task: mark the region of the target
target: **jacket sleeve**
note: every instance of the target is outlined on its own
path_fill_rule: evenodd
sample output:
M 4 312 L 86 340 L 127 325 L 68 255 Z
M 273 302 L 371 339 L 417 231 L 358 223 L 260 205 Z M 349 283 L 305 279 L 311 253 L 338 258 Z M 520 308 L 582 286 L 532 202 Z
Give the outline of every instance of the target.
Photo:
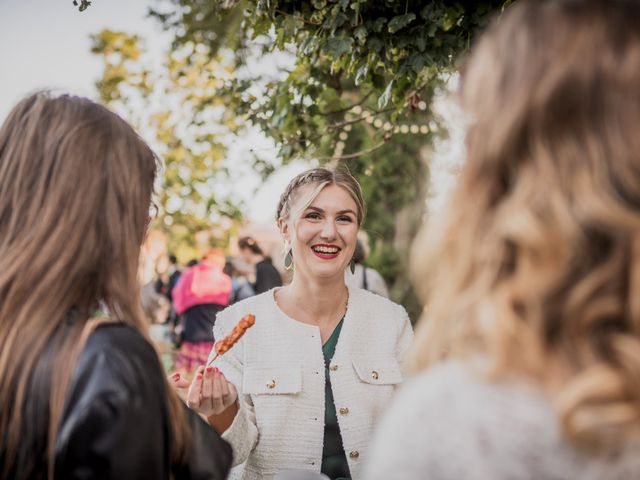
M 226 353 L 216 360 L 216 365 L 230 382 L 236 387 L 238 394 L 238 403 L 239 409 L 230 427 L 222 434 L 222 438 L 231 444 L 234 458 L 233 465 L 235 466 L 245 462 L 258 441 L 259 433 L 256 420 L 254 407 L 250 395 L 243 394 L 243 360 L 244 342 L 241 338 L 238 343 Z M 218 315 L 214 330 L 214 338 L 222 338 L 229 333 L 235 324 L 229 316 L 229 309 Z
M 226 479 L 232 465 L 232 450 L 230 445 L 198 415 L 183 405 L 191 428 L 191 438 L 189 442 L 188 452 L 184 462 L 173 467 L 174 479 L 179 480 L 219 480 Z
M 153 347 L 138 333 L 124 327 L 112 327 L 113 334 L 108 334 L 100 329 L 90 339 L 103 338 L 92 343 L 92 352 L 82 355 L 68 399 L 65 415 L 58 432 L 55 449 L 56 459 L 55 478 L 74 479 L 168 479 L 172 473 L 175 479 L 225 479 L 230 467 L 231 459 L 230 448 L 215 431 L 192 412 L 187 410 L 185 417 L 190 423 L 190 435 L 184 460 L 177 465 L 172 462 L 172 436 L 164 374 Z
M 56 477 L 68 479 L 120 479 L 165 478 L 168 470 L 168 444 L 166 440 L 167 433 L 161 420 L 147 421 L 148 414 L 140 402 L 128 402 L 125 396 L 115 393 L 95 398 L 82 410 L 76 410 L 59 432 L 57 444 L 56 467 Z

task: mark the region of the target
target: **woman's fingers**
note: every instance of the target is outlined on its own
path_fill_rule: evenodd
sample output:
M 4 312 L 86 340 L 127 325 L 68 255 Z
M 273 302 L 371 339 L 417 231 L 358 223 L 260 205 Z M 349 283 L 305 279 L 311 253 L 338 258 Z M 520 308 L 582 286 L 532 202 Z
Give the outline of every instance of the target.
M 175 372 L 167 377 L 170 383 L 174 388 L 181 389 L 188 388 L 191 383 L 186 378 L 182 377 L 180 372 Z
M 202 368 L 198 367 L 197 371 L 196 369 L 194 380 L 192 382 L 187 395 L 187 404 L 192 410 L 201 411 L 203 377 L 202 372 Z
M 221 372 L 218 375 L 220 379 L 221 389 L 221 395 L 223 399 L 226 399 L 229 395 L 229 383 Z
M 222 413 L 225 409 L 225 404 L 223 394 L 223 390 L 226 380 L 217 368 L 214 370 L 213 397 L 212 406 L 216 414 Z
M 236 402 L 237 396 L 237 392 L 233 384 L 227 381 L 226 378 L 222 372 L 219 372 L 218 376 L 219 375 L 221 383 L 221 390 L 224 406 L 224 410 Z
M 238 397 L 237 391 L 233 383 L 227 382 L 227 386 L 229 391 L 228 400 L 229 398 L 229 405 L 233 404 L 237 401 Z
M 203 373 L 202 400 L 203 408 L 207 410 L 207 414 L 212 409 L 213 397 L 214 367 L 206 367 Z
M 195 377 L 189 389 L 187 396 L 187 405 L 191 408 L 206 416 L 217 415 L 223 412 L 237 400 L 237 392 L 234 386 L 226 380 L 225 376 L 215 367 L 199 367 L 195 373 Z

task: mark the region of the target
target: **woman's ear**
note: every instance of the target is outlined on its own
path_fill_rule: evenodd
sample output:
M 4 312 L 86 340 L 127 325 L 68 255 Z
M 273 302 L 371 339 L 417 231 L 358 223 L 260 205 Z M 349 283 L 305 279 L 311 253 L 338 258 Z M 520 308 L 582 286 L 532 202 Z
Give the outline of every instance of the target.
M 289 231 L 289 226 L 287 222 L 281 217 L 280 219 L 279 217 L 277 224 L 281 234 L 285 243 L 286 244 L 290 244 Z

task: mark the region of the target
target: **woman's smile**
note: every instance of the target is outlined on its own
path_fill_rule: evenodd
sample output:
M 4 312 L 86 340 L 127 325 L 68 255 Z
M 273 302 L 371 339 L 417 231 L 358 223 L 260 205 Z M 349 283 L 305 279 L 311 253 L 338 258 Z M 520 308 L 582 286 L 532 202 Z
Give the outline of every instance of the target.
M 337 258 L 341 250 L 341 248 L 335 245 L 327 244 L 317 244 L 311 247 L 314 254 L 318 257 L 322 259 L 326 259 L 328 260 Z

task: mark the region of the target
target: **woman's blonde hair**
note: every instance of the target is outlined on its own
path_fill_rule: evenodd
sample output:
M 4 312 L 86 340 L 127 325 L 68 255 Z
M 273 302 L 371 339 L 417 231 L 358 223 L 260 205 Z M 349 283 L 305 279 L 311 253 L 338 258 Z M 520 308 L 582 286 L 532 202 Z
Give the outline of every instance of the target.
M 360 227 L 364 221 L 366 210 L 364 199 L 360 185 L 353 175 L 347 170 L 343 168 L 332 169 L 322 168 L 313 168 L 299 174 L 291 180 L 285 189 L 280 198 L 276 213 L 276 221 L 281 219 L 288 220 L 292 217 L 295 221 L 298 215 L 310 205 L 320 192 L 324 188 L 329 185 L 336 185 L 342 188 L 349 194 L 356 204 L 357 210 L 357 224 Z M 307 185 L 316 185 L 316 188 L 311 191 L 298 208 L 296 212 L 291 211 L 293 203 L 296 200 L 299 189 Z
M 0 383 L 1 479 L 19 470 L 26 479 L 33 474 L 28 468 L 47 462 L 49 479 L 53 476 L 54 446 L 75 364 L 93 325 L 92 312 L 104 305 L 114 318 L 146 334 L 146 325 L 141 306 L 137 271 L 140 249 L 149 220 L 149 208 L 157 164 L 157 157 L 126 122 L 102 106 L 84 98 L 40 92 L 27 97 L 12 110 L 0 130 Z M 186 433 L 182 411 L 176 395 L 169 391 L 176 455 L 183 451 Z
M 535 380 L 553 397 L 564 432 L 575 444 L 597 446 L 623 440 L 640 426 L 640 136 L 636 130 L 640 127 L 640 2 L 619 0 L 523 1 L 511 8 L 483 35 L 463 71 L 461 95 L 473 121 L 467 135 L 467 159 L 442 224 L 430 225 L 414 244 L 417 283 L 425 301 L 425 311 L 417 332 L 413 359 L 419 369 L 445 358 L 468 358 L 478 353 L 485 356 L 491 374 L 502 377 L 524 374 Z

